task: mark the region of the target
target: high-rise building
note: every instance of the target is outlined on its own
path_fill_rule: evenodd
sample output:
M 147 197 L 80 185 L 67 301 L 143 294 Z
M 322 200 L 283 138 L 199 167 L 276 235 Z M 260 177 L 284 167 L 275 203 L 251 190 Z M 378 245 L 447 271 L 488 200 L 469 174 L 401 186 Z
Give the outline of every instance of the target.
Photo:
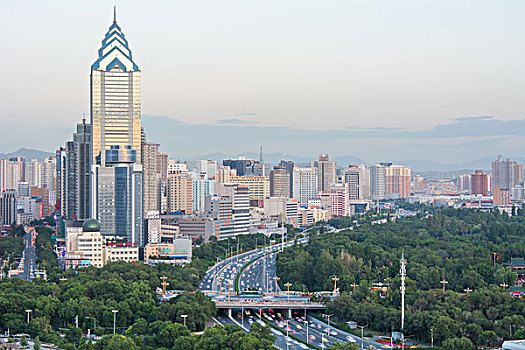
M 199 174 L 194 174 L 193 181 L 192 192 L 193 190 L 193 211 L 198 213 L 202 213 L 205 209 L 205 197 L 213 196 L 214 192 L 215 180 L 208 178 L 206 173 L 201 173 Z
M 16 189 L 4 189 L 0 194 L 0 224 L 5 226 L 10 225 L 16 221 L 17 204 L 16 203 Z
M 230 182 L 233 183 L 245 185 L 249 187 L 249 193 L 250 205 L 255 207 L 259 207 L 263 205 L 263 201 L 270 196 L 270 185 L 268 177 L 264 176 L 230 176 Z
M 457 187 L 459 192 L 469 192 L 470 194 L 470 189 L 471 179 L 469 174 L 462 174 L 458 177 L 457 182 Z
M 56 180 L 57 172 L 57 158 L 52 156 L 51 157 L 45 158 L 42 164 L 42 169 L 41 167 L 42 173 L 41 177 L 42 179 L 42 187 L 45 187 L 49 189 L 49 191 L 56 191 L 56 187 L 57 179 Z
M 196 166 L 195 171 L 198 174 L 205 174 L 207 178 L 214 181 L 217 175 L 217 163 L 216 161 L 208 160 L 200 160 L 196 162 Z
M 56 176 L 66 183 L 56 186 L 65 192 L 59 195 L 63 201 L 61 211 L 65 218 L 71 220 L 84 220 L 91 217 L 91 201 L 92 197 L 91 188 L 92 183 L 91 176 L 91 125 L 86 123 L 84 118 L 82 123 L 77 125 L 76 133 L 73 134 L 73 140 L 66 143 L 65 152 L 65 171 Z
M 0 190 L 9 189 L 16 190 L 18 186 L 18 182 L 25 181 L 25 161 L 20 157 L 12 157 L 8 159 L 0 159 Z
M 143 187 L 144 191 L 143 198 L 143 208 L 144 216 L 151 211 L 160 211 L 160 175 L 158 171 L 158 158 L 159 153 L 158 151 L 159 145 L 152 142 L 147 142 L 142 144 L 142 154 L 143 176 Z
M 370 167 L 370 185 L 371 199 L 376 200 L 381 200 L 385 199 L 385 184 L 386 166 L 391 164 L 387 164 L 381 163 L 383 164 L 375 164 Z
M 128 243 L 134 243 L 144 246 L 143 225 L 143 215 L 142 204 L 143 186 L 142 165 L 137 163 L 136 151 L 130 146 L 111 146 L 110 150 L 105 150 L 105 166 L 95 165 L 93 178 L 94 182 L 93 187 L 94 191 L 93 210 L 94 215 L 100 223 L 102 235 L 125 237 Z
M 328 202 L 327 208 L 330 212 L 330 216 L 334 217 L 349 216 L 349 195 L 348 191 L 349 185 L 348 183 L 337 183 L 332 185 L 329 191 L 320 191 L 320 196 L 321 198 L 325 197 Z
M 216 184 L 215 192 L 214 196 L 206 197 L 206 216 L 212 218 L 215 223 L 215 236 L 219 239 L 224 239 L 242 234 L 248 234 L 250 225 L 249 192 L 249 186 L 229 183 L 223 184 Z
M 523 181 L 523 165 L 509 159 L 502 161 L 500 155 L 496 160 L 492 162 L 492 185 L 493 193 L 495 188 L 505 188 L 510 189 L 517 185 L 521 184 Z
M 188 174 L 175 173 L 168 175 L 167 186 L 167 209 L 168 213 L 182 212 L 188 215 L 193 213 L 193 179 Z
M 343 176 L 343 182 L 348 184 L 348 188 L 349 200 L 356 200 L 361 199 L 366 200 L 370 199 L 370 171 L 362 164 L 357 165 L 349 165 L 349 167 L 344 169 Z
M 511 201 L 511 191 L 507 188 L 505 188 L 497 187 L 493 189 L 493 204 L 497 206 L 509 206 Z
M 50 192 L 48 188 L 46 187 L 42 188 L 32 187 L 30 189 L 30 196 L 33 197 L 37 197 L 41 198 L 42 204 L 41 214 L 40 212 L 41 217 L 45 217 L 50 215 L 50 202 L 49 198 L 50 196 Z
M 93 136 L 92 140 L 93 144 L 92 149 L 93 162 L 105 166 L 106 162 L 104 150 L 108 150 L 113 146 L 130 146 L 137 156 L 136 163 L 141 165 L 141 72 L 137 64 L 133 61 L 132 54 L 127 41 L 120 27 L 117 23 L 115 13 L 113 22 L 102 41 L 102 45 L 98 52 L 98 57 L 91 67 L 91 122 Z
M 158 154 L 157 165 L 157 171 L 159 175 L 160 181 L 164 183 L 167 181 L 168 169 L 168 155 L 166 154 Z
M 167 175 L 178 174 L 187 174 L 188 172 L 187 164 L 186 163 L 182 163 L 178 161 L 176 162 L 173 160 L 169 160 L 167 167 Z
M 274 167 L 274 168 L 270 173 L 270 196 L 281 197 L 290 197 L 290 172 L 283 166 L 278 165 Z
M 29 184 L 29 186 L 41 187 L 42 185 L 42 164 L 37 159 L 33 159 L 28 163 L 26 165 L 26 177 L 27 181 Z
M 318 169 L 318 173 L 319 181 L 318 179 L 319 187 L 319 191 L 329 191 L 332 184 L 337 183 L 337 166 L 335 161 L 330 161 L 328 154 L 324 155 L 319 155 L 318 160 L 315 165 Z
M 281 160 L 281 163 L 280 161 L 279 166 L 284 166 L 288 172 L 289 173 L 290 185 L 290 192 L 289 197 L 292 198 L 293 196 L 293 175 L 294 163 L 293 161 Z
M 318 198 L 319 191 L 318 180 L 319 182 L 318 172 L 318 168 L 312 167 L 294 167 L 293 172 L 293 198 L 297 199 L 301 205 L 306 205 L 309 199 L 314 199 Z
M 405 166 L 397 165 L 391 165 L 385 168 L 385 196 L 392 198 L 405 198 L 409 196 L 411 192 L 410 188 L 411 180 L 411 169 Z
M 228 166 L 219 166 L 218 169 L 216 178 L 216 182 L 219 183 L 229 183 L 231 177 L 237 176 L 237 171 L 234 169 L 232 169 Z
M 253 160 L 241 157 L 240 159 L 233 159 L 223 160 L 223 166 L 228 166 L 232 169 L 236 170 L 237 176 L 264 176 L 264 170 L 265 172 L 264 166 L 258 161 Z
M 471 194 L 476 195 L 480 195 L 487 196 L 490 188 L 490 182 L 489 175 L 483 173 L 483 170 L 476 170 L 475 173 L 470 176 L 471 178 Z

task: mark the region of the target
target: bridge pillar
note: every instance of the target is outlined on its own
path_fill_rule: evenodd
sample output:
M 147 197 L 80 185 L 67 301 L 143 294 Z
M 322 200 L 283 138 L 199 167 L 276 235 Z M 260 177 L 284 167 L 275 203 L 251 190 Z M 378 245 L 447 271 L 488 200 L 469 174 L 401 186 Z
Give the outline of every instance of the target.
M 292 309 L 288 309 L 288 318 L 291 319 L 292 317 Z
M 231 319 L 232 317 L 232 308 L 228 308 L 228 315 Z

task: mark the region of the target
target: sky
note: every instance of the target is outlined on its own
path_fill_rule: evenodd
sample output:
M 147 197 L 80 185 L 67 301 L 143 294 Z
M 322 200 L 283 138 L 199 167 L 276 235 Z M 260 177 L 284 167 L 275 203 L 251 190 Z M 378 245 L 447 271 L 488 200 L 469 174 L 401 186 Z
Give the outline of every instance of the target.
M 103 36 L 112 22 L 113 5 L 117 5 L 117 19 L 127 38 L 135 60 L 142 71 L 143 124 L 150 140 L 161 143 L 161 150 L 185 158 L 214 152 L 237 153 L 256 150 L 263 144 L 265 151 L 311 156 L 321 153 L 353 156 L 371 161 L 422 159 L 451 162 L 499 154 L 514 157 L 520 156 L 525 145 L 525 134 L 516 132 L 525 124 L 525 48 L 524 1 L 370 0 L 273 0 L 83 1 L 30 1 L 0 0 L 0 126 L 3 130 L 0 151 L 7 152 L 23 147 L 52 151 L 67 141 L 84 113 L 89 117 L 89 74 Z

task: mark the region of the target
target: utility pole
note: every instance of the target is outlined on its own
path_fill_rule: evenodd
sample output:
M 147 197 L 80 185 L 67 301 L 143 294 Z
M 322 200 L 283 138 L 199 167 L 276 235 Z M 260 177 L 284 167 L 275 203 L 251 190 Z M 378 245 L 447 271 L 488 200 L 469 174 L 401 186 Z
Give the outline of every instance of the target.
M 404 311 L 405 295 L 405 288 L 406 268 L 406 264 L 407 260 L 404 257 L 404 251 L 402 254 L 402 259 L 400 260 L 401 266 L 400 272 L 401 278 L 401 326 L 402 338 L 404 341 L 404 320 L 405 314 L 404 316 L 405 309 Z
M 332 278 L 332 280 L 334 283 L 334 288 L 333 295 L 336 296 L 337 294 L 337 281 L 339 281 L 339 278 L 335 276 L 335 277 Z
M 443 285 L 442 290 L 443 288 L 443 292 L 445 292 L 445 287 L 448 282 L 449 281 L 447 281 L 444 279 L 439 282 Z
M 113 334 L 116 334 L 116 315 L 118 312 L 118 310 L 112 310 L 112 311 L 114 315 L 114 321 Z
M 434 341 L 433 332 L 433 328 L 429 329 L 431 330 L 431 346 L 433 349 L 434 345 Z
M 281 225 L 281 229 L 282 241 L 282 251 L 284 251 L 284 219 Z
M 281 279 L 279 277 L 275 277 L 273 278 L 275 282 L 275 295 L 278 296 L 278 294 L 277 281 Z

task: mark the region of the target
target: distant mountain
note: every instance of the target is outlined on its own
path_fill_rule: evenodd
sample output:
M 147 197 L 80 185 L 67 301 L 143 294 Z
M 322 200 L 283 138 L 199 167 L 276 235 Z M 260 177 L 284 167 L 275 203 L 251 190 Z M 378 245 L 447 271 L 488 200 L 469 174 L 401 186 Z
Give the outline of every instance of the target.
M 237 159 L 240 157 L 245 157 L 249 159 L 259 160 L 259 153 L 252 152 L 248 152 L 237 154 L 229 154 L 217 152 L 218 153 L 211 153 L 200 156 L 187 158 L 189 159 L 187 160 L 194 161 L 206 159 L 209 160 L 214 160 L 219 162 L 225 159 Z M 291 160 L 299 164 L 306 164 L 315 159 L 314 157 L 306 157 L 291 155 L 285 155 L 281 153 L 263 153 L 263 162 L 273 164 L 277 164 L 284 159 Z
M 0 159 L 5 159 L 11 157 L 23 157 L 28 161 L 32 159 L 37 159 L 40 161 L 50 156 L 54 155 L 54 153 L 31 149 L 21 148 L 16 151 L 8 153 L 0 153 Z

